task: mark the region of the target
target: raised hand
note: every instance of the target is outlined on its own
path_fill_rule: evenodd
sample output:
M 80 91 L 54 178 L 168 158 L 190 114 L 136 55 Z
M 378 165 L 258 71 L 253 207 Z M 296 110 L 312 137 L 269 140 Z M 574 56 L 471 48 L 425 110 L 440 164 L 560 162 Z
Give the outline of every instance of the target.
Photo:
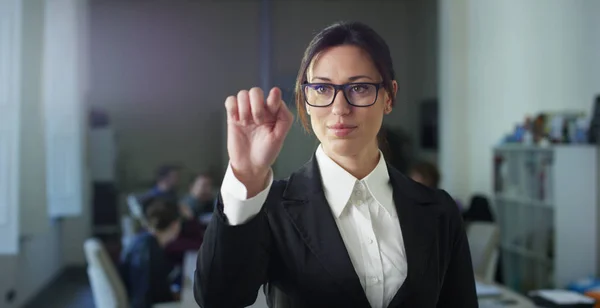
M 265 102 L 263 91 L 255 87 L 249 91 L 243 90 L 239 92 L 237 96 L 229 96 L 224 103 L 227 111 L 227 146 L 231 166 L 235 175 L 247 188 L 249 198 L 259 193 L 264 187 L 270 168 L 279 154 L 284 141 L 293 121 L 293 116 L 286 106 L 281 97 L 281 90 L 277 88 L 272 88 Z

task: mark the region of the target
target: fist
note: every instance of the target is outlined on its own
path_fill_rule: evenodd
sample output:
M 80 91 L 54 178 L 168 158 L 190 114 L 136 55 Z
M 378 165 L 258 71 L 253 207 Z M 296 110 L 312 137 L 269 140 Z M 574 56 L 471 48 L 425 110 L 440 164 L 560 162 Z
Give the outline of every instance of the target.
M 255 87 L 249 90 L 242 90 L 235 96 L 231 96 L 226 99 L 225 105 L 227 112 L 227 148 L 231 166 L 235 175 L 248 189 L 248 194 L 252 196 L 251 189 L 253 184 L 260 186 L 257 193 L 262 190 L 270 169 L 279 154 L 286 136 L 293 122 L 293 116 L 281 98 L 281 90 L 277 88 L 272 88 L 265 102 L 263 90 Z

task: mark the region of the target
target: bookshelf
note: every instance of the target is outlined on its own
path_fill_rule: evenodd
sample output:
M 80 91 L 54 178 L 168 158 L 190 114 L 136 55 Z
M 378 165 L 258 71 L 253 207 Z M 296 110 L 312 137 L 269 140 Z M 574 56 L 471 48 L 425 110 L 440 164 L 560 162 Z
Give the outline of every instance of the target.
M 494 149 L 494 204 L 501 234 L 501 250 L 504 284 L 515 290 L 522 292 L 543 288 L 562 288 L 574 280 L 599 274 L 600 264 L 600 192 L 600 152 L 598 147 L 583 145 L 562 145 L 543 147 L 520 145 L 502 145 Z

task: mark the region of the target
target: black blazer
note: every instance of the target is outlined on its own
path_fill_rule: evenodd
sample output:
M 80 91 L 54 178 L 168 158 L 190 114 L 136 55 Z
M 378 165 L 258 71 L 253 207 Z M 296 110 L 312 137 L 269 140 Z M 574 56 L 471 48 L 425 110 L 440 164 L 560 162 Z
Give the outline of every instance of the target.
M 245 307 L 254 303 L 261 285 L 268 283 L 270 289 L 274 287 L 284 293 L 292 307 L 370 307 L 369 303 L 353 266 L 325 197 L 317 161 L 314 155 L 311 160 L 286 180 L 275 181 L 259 214 L 243 225 L 229 226 L 222 210 L 223 205 L 220 197 L 212 220 L 207 229 L 197 262 L 194 291 L 196 301 L 202 307 Z M 415 182 L 388 165 L 388 170 L 406 251 L 408 270 L 407 279 L 388 307 L 458 307 L 465 308 L 478 307 L 470 252 L 462 220 L 455 202 L 445 191 L 431 189 Z

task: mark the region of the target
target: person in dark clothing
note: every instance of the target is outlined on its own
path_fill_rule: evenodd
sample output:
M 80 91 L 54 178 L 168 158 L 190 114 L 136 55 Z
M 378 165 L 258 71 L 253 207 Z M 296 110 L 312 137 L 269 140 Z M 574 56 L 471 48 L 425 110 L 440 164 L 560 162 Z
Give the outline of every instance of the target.
M 189 194 L 182 200 L 182 214 L 187 212 L 189 216 L 197 219 L 207 215 L 211 215 L 214 209 L 215 199 L 214 199 L 212 179 L 208 175 L 200 174 L 195 179 L 190 188 Z
M 180 232 L 174 239 L 164 246 L 164 249 L 167 260 L 176 265 L 182 265 L 184 255 L 187 251 L 198 250 L 202 242 L 205 227 L 187 211 L 185 207 L 180 205 L 180 202 L 176 192 L 179 181 L 179 167 L 171 165 L 165 165 L 157 170 L 156 184 L 151 190 L 138 198 L 147 221 L 149 220 L 148 207 L 151 203 L 150 201 L 158 198 L 167 201 L 165 204 L 171 208 L 170 210 L 178 213 L 182 219 L 179 221 L 180 227 Z
M 171 281 L 170 277 L 174 269 L 172 265 L 165 256 L 164 247 L 173 241 L 179 235 L 181 226 L 177 209 L 168 199 L 156 198 L 147 200 L 147 209 L 146 213 L 148 226 L 148 230 L 138 235 L 124 251 L 121 257 L 120 272 L 127 290 L 132 308 L 148 308 L 157 303 L 174 301 L 176 297 L 171 291 Z
M 274 307 L 369 307 L 378 308 L 425 307 L 448 307 L 477 308 L 478 304 L 469 244 L 460 214 L 448 192 L 418 184 L 388 164 L 380 148 L 381 141 L 378 137 L 384 117 L 392 111 L 398 87 L 388 44 L 370 26 L 359 22 L 341 22 L 329 26 L 315 35 L 304 52 L 296 80 L 295 107 L 304 129 L 315 134 L 320 143 L 311 159 L 303 166 L 284 180 L 273 180 L 273 168 L 293 122 L 293 115 L 282 99 L 281 89 L 273 87 L 268 94 L 257 87 L 227 97 L 225 104 L 227 115 L 227 150 L 229 161 L 213 217 L 207 229 L 198 255 L 194 283 L 194 297 L 200 307 L 247 307 L 255 302 L 260 288 L 266 284 L 266 298 Z
M 179 181 L 180 168 L 174 165 L 164 165 L 159 168 L 156 173 L 156 180 L 154 186 L 147 192 L 138 197 L 138 200 L 143 207 L 149 204 L 149 200 L 157 198 L 167 199 L 177 206 L 178 199 L 177 192 Z M 142 208 L 145 213 L 147 208 Z
M 467 224 L 471 222 L 477 221 L 482 222 L 494 222 L 495 220 L 490 207 L 489 201 L 487 197 L 483 195 L 474 195 L 471 200 L 470 205 L 467 211 L 463 215 L 463 219 Z
M 441 177 L 440 171 L 435 164 L 427 161 L 419 161 L 413 164 L 412 164 L 409 170 L 409 175 L 411 179 L 424 185 L 435 189 L 439 188 Z M 463 211 L 463 206 L 459 199 L 454 199 L 455 202 L 462 214 Z
M 432 163 L 425 161 L 421 161 L 416 163 L 411 166 L 409 174 L 412 179 L 424 185 L 434 188 L 438 188 L 440 180 L 440 174 L 438 168 Z

